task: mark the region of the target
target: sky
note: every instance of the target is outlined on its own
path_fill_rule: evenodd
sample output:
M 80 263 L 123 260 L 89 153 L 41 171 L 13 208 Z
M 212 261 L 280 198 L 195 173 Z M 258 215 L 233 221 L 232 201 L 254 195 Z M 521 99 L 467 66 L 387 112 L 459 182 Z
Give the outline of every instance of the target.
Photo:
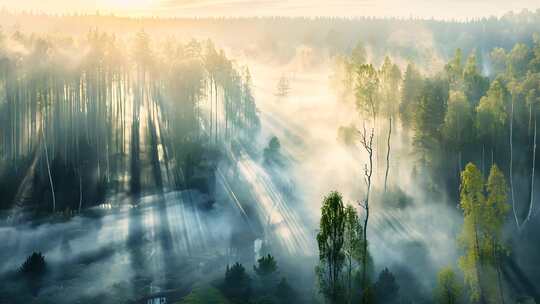
M 254 0 L 250 1 L 244 0 L 46 0 L 0 0 L 0 7 L 18 11 L 29 10 L 50 13 L 71 13 L 76 12 L 95 13 L 95 12 L 134 16 L 191 17 L 224 16 L 311 16 L 339 16 L 352 17 L 363 16 L 386 17 L 412 17 L 463 20 L 473 18 L 489 16 L 500 16 L 509 11 L 519 12 L 523 9 L 535 10 L 540 9 L 540 0 L 400 0 Z

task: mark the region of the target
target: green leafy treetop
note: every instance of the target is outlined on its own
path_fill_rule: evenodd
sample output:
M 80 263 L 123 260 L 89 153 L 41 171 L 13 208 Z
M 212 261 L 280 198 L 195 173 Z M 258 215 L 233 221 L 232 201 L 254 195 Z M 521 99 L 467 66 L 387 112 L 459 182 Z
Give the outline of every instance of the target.
M 491 236 L 493 244 L 498 247 L 502 244 L 501 235 L 505 217 L 506 217 L 510 210 L 510 205 L 508 204 L 507 185 L 504 175 L 497 165 L 493 165 L 490 171 L 486 187 L 488 192 L 486 213 L 484 217 L 488 234 Z
M 380 79 L 377 71 L 372 64 L 362 64 L 355 69 L 356 77 L 355 88 L 356 104 L 357 108 L 363 113 L 370 116 L 375 120 L 380 110 L 380 101 L 379 97 L 380 93 Z
M 479 131 L 481 137 L 493 140 L 493 137 L 505 127 L 508 115 L 506 107 L 508 103 L 508 92 L 501 79 L 495 79 L 492 83 L 486 95 L 480 99 L 480 102 L 477 108 L 477 128 Z
M 414 122 L 415 109 L 416 109 L 421 93 L 423 84 L 423 80 L 421 75 L 412 63 L 408 63 L 404 76 L 402 88 L 401 93 L 401 102 L 399 106 L 400 117 L 402 123 L 405 128 L 411 128 Z
M 366 58 L 367 56 L 366 51 L 362 43 L 358 42 L 356 46 L 353 49 L 351 53 L 351 62 L 353 66 L 359 66 L 365 63 L 366 62 Z
M 465 250 L 465 254 L 460 258 L 459 265 L 464 274 L 465 281 L 470 289 L 470 296 L 472 302 L 483 301 L 488 297 L 492 298 L 496 291 L 490 292 L 497 287 L 494 282 L 498 281 L 499 294 L 502 298 L 502 284 L 499 276 L 495 273 L 500 272 L 500 255 L 505 252 L 501 236 L 505 218 L 510 210 L 507 200 L 507 185 L 503 174 L 496 165 L 492 165 L 487 183 L 484 183 L 484 179 L 479 169 L 473 164 L 469 162 L 461 176 L 461 182 L 460 205 L 464 214 L 463 229 L 459 239 L 460 244 Z
M 485 203 L 484 188 L 484 179 L 479 169 L 473 163 L 468 163 L 461 175 L 460 206 L 464 214 L 464 219 L 463 230 L 459 238 L 460 245 L 465 249 L 465 255 L 460 258 L 459 265 L 464 274 L 465 281 L 468 285 L 470 289 L 470 293 L 471 301 L 475 302 L 481 299 L 482 294 L 480 286 L 479 271 L 478 267 L 480 254 L 479 241 L 479 231 L 480 227 L 479 223 L 481 219 L 481 209 Z
M 345 257 L 343 251 L 345 223 L 345 209 L 343 204 L 341 195 L 334 191 L 324 198 L 323 205 L 321 209 L 320 231 L 317 235 L 317 239 L 319 250 L 319 255 L 320 263 L 317 268 L 317 272 L 321 291 L 326 298 L 331 303 L 340 303 L 343 296 L 342 289 L 341 275 Z
M 466 144 L 472 141 L 473 139 L 471 130 L 473 130 L 474 123 L 473 112 L 471 107 L 464 93 L 460 91 L 451 91 L 449 96 L 448 107 L 444 122 L 444 126 L 442 129 L 443 136 L 446 142 L 448 142 L 452 148 L 458 151 L 464 148 Z
M 449 80 L 450 84 L 455 85 L 460 81 L 463 73 L 462 51 L 460 48 L 456 49 L 454 57 L 449 61 L 445 67 L 445 70 Z
M 437 286 L 435 294 L 435 302 L 438 304 L 456 304 L 461 302 L 460 300 L 462 292 L 462 287 L 455 273 L 451 267 L 445 267 L 439 271 L 437 281 Z

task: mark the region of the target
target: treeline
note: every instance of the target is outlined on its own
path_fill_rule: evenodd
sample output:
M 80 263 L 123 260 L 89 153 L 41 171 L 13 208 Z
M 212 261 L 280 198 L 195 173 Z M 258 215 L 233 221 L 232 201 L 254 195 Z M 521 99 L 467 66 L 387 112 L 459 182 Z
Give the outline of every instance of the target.
M 522 42 L 530 46 L 532 42 L 531 35 L 540 27 L 540 11 L 523 10 L 518 12 L 509 12 L 500 17 L 488 17 L 465 21 L 454 21 L 426 20 L 411 18 L 377 18 L 373 17 L 341 18 L 337 17 L 303 18 L 272 17 L 256 18 L 131 18 L 102 14 L 49 15 L 37 13 L 14 13 L 0 10 L 0 26 L 6 29 L 21 27 L 30 32 L 46 33 L 50 28 L 62 28 L 63 32 L 79 36 L 90 28 L 98 26 L 120 36 L 129 35 L 143 25 L 147 31 L 153 35 L 193 37 L 210 35 L 216 41 L 225 41 L 227 45 L 241 48 L 256 43 L 254 51 L 262 55 L 270 55 L 282 58 L 293 58 L 299 46 L 307 46 L 316 50 L 328 51 L 332 54 L 344 54 L 350 52 L 356 41 L 360 40 L 368 46 L 375 63 L 380 64 L 386 54 L 415 62 L 427 67 L 436 56 L 445 60 L 450 57 L 456 48 L 462 48 L 466 54 L 475 49 L 485 57 L 495 47 L 511 48 L 516 42 Z
M 540 36 L 535 33 L 533 47 L 519 43 L 509 50 L 495 48 L 490 53 L 489 58 L 479 59 L 478 52 L 472 52 L 465 57 L 459 48 L 442 71 L 429 75 L 423 75 L 415 65 L 410 63 L 403 72 L 387 57 L 379 69 L 366 61 L 366 52 L 362 45 L 357 46 L 349 56 L 339 61 L 342 76 L 343 86 L 352 98 L 361 114 L 374 128 L 376 143 L 375 160 L 376 168 L 384 178 L 384 189 L 391 180 L 392 170 L 391 163 L 393 142 L 397 140 L 395 122 L 399 121 L 400 143 L 411 144 L 415 156 L 414 173 L 416 177 L 428 177 L 426 187 L 435 191 L 443 191 L 456 200 L 458 196 L 460 172 L 468 162 L 476 163 L 484 175 L 492 165 L 497 164 L 510 180 L 510 200 L 517 207 L 513 210 L 516 226 L 521 227 L 533 216 L 536 159 L 538 155 L 537 146 L 537 118 L 540 108 Z M 346 142 L 355 142 L 361 133 L 353 126 L 340 128 L 339 133 L 341 139 Z M 481 66 L 485 66 L 491 72 L 487 75 L 483 74 Z
M 251 80 L 248 68 L 240 69 L 209 41 L 201 42 L 193 40 L 185 43 L 171 39 L 161 42 L 155 41 L 143 30 L 128 39 L 120 39 L 113 35 L 97 31 L 89 31 L 84 38 L 26 35 L 18 31 L 0 35 L 0 151 L 1 208 L 6 208 L 14 204 L 39 203 L 40 208 L 47 211 L 76 210 L 102 202 L 107 193 L 127 192 L 136 196 L 146 190 L 197 188 L 206 192 L 211 191 L 212 166 L 217 156 L 213 147 L 253 136 L 259 127 L 258 115 L 251 89 Z

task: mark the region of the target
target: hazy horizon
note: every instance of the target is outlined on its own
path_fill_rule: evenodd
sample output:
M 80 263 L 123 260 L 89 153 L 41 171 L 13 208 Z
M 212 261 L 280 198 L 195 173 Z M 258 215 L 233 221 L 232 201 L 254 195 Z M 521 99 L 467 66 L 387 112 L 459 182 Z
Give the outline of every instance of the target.
M 255 1 L 237 0 L 205 0 L 201 1 L 189 0 L 99 0 L 92 1 L 76 0 L 53 0 L 45 2 L 37 0 L 17 1 L 9 0 L 0 2 L 0 7 L 14 12 L 29 11 L 51 14 L 96 13 L 135 17 L 265 17 L 272 16 L 295 17 L 365 17 L 388 18 L 413 18 L 447 20 L 464 20 L 494 16 L 499 17 L 509 12 L 518 13 L 525 9 L 532 11 L 540 9 L 540 2 L 532 0 L 503 1 L 499 0 L 490 2 L 483 0 L 462 1 L 438 0 L 433 1 L 421 0 L 408 1 L 405 6 L 400 0 L 348 0 L 330 1 L 316 0 L 312 1 L 302 0 L 289 1 L 279 0 L 259 0 Z

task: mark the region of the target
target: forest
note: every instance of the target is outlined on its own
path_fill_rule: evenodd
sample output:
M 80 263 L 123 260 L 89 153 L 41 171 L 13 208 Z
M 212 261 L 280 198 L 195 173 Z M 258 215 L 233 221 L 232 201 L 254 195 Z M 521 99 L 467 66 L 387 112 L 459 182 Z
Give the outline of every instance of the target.
M 408 18 L 273 17 L 233 18 L 137 18 L 100 14 L 59 15 L 30 12 L 13 12 L 3 9 L 0 18 L 0 303 L 441 303 L 540 303 L 538 178 L 537 121 L 540 110 L 540 10 L 511 12 L 501 16 L 462 21 Z

